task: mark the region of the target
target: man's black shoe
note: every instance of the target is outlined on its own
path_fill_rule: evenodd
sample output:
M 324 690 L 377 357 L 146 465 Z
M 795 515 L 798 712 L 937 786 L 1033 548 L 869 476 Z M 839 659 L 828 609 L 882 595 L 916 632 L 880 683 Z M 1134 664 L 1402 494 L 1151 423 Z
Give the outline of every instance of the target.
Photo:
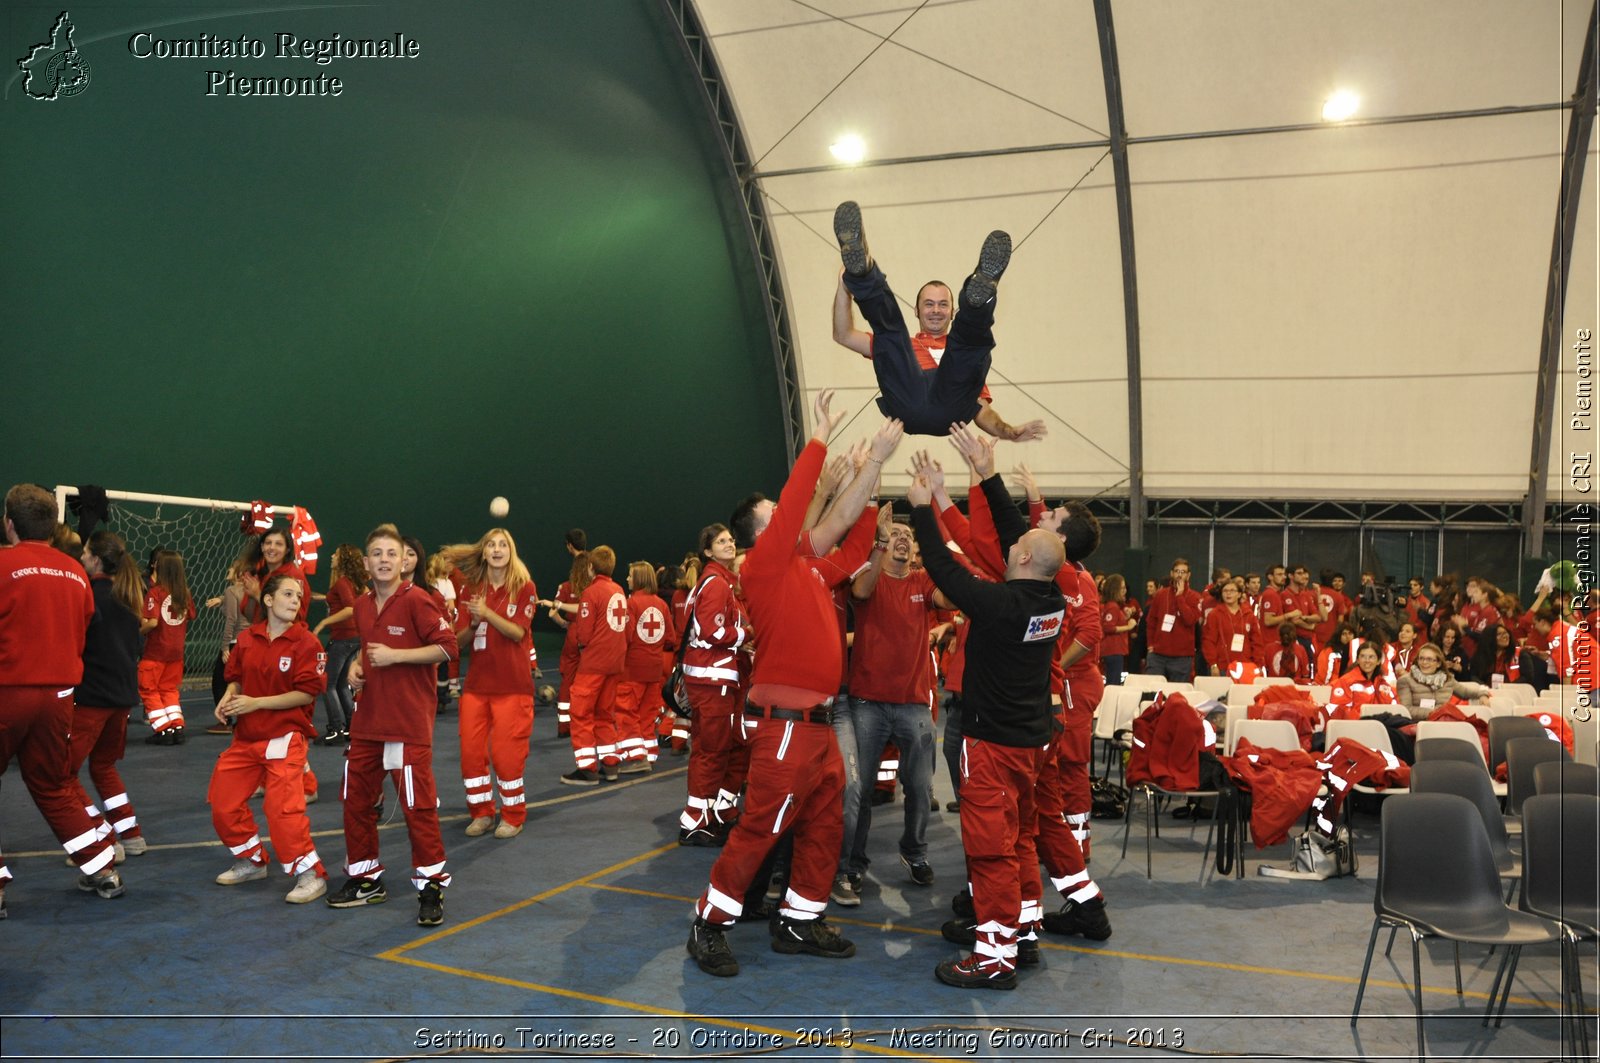
M 698 828 L 691 830 L 680 828 L 678 835 L 678 845 L 686 847 L 721 847 L 726 841 L 725 836 L 704 828 Z
M 900 861 L 907 871 L 912 881 L 919 886 L 931 886 L 934 881 L 934 871 L 926 860 L 913 861 L 902 855 Z
M 997 230 L 990 233 L 983 244 L 975 271 L 966 281 L 961 294 L 962 306 L 975 309 L 994 300 L 999 280 L 1007 267 L 1011 253 L 1011 239 L 1006 232 Z
M 419 911 L 416 923 L 420 926 L 439 926 L 444 922 L 443 897 L 442 887 L 437 882 L 429 882 L 418 891 Z
M 739 965 L 726 940 L 724 930 L 697 918 L 692 925 L 686 948 L 688 953 L 696 962 L 702 971 L 717 977 L 730 977 L 739 974 Z
M 976 923 L 966 918 L 958 918 L 944 922 L 941 928 L 941 933 L 945 940 L 971 950 L 976 944 Z
M 807 954 L 832 958 L 848 958 L 855 954 L 855 945 L 844 939 L 834 927 L 825 923 L 821 917 L 810 920 L 796 920 L 779 914 L 770 925 L 773 951 L 785 954 Z
M 975 921 L 975 908 L 972 895 L 969 890 L 964 889 L 952 897 L 951 906 L 954 914 L 970 922 Z
M 1083 902 L 1067 901 L 1060 911 L 1045 914 L 1042 923 L 1047 932 L 1063 935 L 1080 935 L 1090 940 L 1103 941 L 1112 937 L 1112 928 L 1106 913 L 1103 896 Z
M 836 208 L 834 219 L 834 231 L 840 247 L 841 256 L 846 272 L 853 276 L 864 276 L 870 271 L 872 259 L 866 243 L 859 205 L 853 201 L 845 201 Z

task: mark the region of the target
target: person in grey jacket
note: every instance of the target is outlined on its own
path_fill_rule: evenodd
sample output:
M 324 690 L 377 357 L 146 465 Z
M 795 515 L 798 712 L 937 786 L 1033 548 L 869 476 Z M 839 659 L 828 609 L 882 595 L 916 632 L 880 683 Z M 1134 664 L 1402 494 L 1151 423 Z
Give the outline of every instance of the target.
M 1478 683 L 1456 681 L 1453 676 L 1442 668 L 1443 653 L 1437 644 L 1430 642 L 1417 649 L 1415 661 L 1410 668 L 1398 676 L 1396 687 L 1397 696 L 1415 720 L 1424 720 L 1453 696 L 1464 700 L 1486 702 L 1490 689 Z

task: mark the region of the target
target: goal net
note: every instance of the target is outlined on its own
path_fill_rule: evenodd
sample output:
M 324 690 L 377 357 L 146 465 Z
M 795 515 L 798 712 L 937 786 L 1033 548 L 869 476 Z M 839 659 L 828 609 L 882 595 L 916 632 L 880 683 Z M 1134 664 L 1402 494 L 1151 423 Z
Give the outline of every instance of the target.
M 227 583 L 227 570 L 249 540 L 240 530 L 241 515 L 249 511 L 253 503 L 112 491 L 107 491 L 109 510 L 104 526 L 124 537 L 129 559 L 137 563 L 148 581 L 150 553 L 165 547 L 181 552 L 197 615 L 188 630 L 185 649 L 184 687 L 209 688 L 212 671 L 222 649 L 223 616 L 221 606 L 207 607 L 207 601 L 221 596 Z M 58 518 L 77 528 L 77 522 L 69 515 L 67 503 L 79 493 L 75 486 L 57 486 Z M 294 506 L 273 506 L 274 513 L 281 518 L 293 513 Z

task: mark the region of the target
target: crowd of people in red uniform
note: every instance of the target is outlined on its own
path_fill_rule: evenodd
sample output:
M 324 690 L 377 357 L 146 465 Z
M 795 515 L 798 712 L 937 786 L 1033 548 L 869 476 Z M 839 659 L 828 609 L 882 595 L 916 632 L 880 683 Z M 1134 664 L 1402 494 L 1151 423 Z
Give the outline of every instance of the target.
M 1263 576 L 1217 568 L 1202 591 L 1192 588 L 1189 561 L 1177 557 L 1165 582 L 1148 581 L 1144 604 L 1128 595 L 1121 575 L 1102 576 L 1102 665 L 1112 683 L 1128 672 L 1150 672 L 1181 682 L 1195 675 L 1225 676 L 1246 684 L 1260 677 L 1287 677 L 1302 685 L 1371 687 L 1371 675 L 1358 675 L 1360 647 L 1370 643 L 1379 653 L 1379 672 L 1389 701 L 1422 658 L 1432 658 L 1453 686 L 1478 697 L 1503 682 L 1524 682 L 1541 689 L 1555 682 L 1595 688 L 1593 632 L 1600 623 L 1600 605 L 1542 580 L 1529 608 L 1483 577 L 1411 577 L 1405 590 L 1378 583 L 1370 570 L 1348 594 L 1345 575 L 1325 568 L 1314 583 L 1306 566 L 1270 565 Z

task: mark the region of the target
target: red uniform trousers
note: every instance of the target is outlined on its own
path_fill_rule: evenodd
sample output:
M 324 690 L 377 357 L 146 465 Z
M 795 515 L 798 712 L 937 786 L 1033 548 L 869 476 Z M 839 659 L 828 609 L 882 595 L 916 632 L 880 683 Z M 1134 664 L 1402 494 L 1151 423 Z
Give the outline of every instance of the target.
M 111 867 L 113 851 L 108 832 L 103 832 L 85 811 L 89 799 L 71 770 L 69 737 L 74 708 L 72 687 L 0 686 L 0 773 L 16 758 L 26 788 L 58 840 L 82 872 L 92 875 Z M 0 885 L 13 876 L 0 865 Z
M 828 724 L 741 717 L 744 736 L 750 748 L 750 783 L 742 813 L 712 869 L 710 883 L 696 904 L 696 914 L 714 925 L 729 926 L 742 914 L 742 899 L 766 856 L 786 830 L 793 834 L 793 848 L 787 890 L 779 911 L 786 917 L 805 920 L 819 918 L 825 909 L 838 861 L 843 833 L 842 806 L 844 767 L 833 730 Z
M 493 783 L 497 779 L 500 796 L 500 816 L 507 825 L 522 825 L 525 821 L 524 767 L 529 753 L 534 714 L 534 701 L 531 694 L 478 694 L 463 691 L 459 704 L 460 764 L 468 805 L 473 818 L 492 818 L 495 814 Z
M 576 678 L 579 660 L 579 652 L 575 638 L 570 636 L 571 627 L 568 627 L 569 636 L 564 641 L 558 664 L 560 680 L 560 688 L 557 698 L 558 737 L 570 735 L 570 706 L 573 685 Z
M 1065 898 L 1079 903 L 1101 896 L 1101 891 L 1089 875 L 1082 847 L 1067 820 L 1065 799 L 1068 748 L 1077 742 L 1064 729 L 1052 743 L 1035 787 L 1035 805 L 1038 827 L 1036 845 L 1039 856 L 1054 888 Z M 1030 922 L 1025 912 L 1020 924 L 1025 925 Z M 1022 905 L 1027 908 L 1026 888 Z
M 123 839 L 142 835 L 135 812 L 115 763 L 124 756 L 130 710 L 126 708 L 102 708 L 77 705 L 73 712 L 70 740 L 70 767 L 75 778 L 87 759 L 90 779 L 101 801 L 100 808 L 87 801 L 86 810 L 93 819 L 99 819 L 102 810 L 111 830 Z
M 383 780 L 386 773 L 393 779 L 407 823 L 413 865 L 412 882 L 419 890 L 430 881 L 448 887 L 452 878 L 445 869 L 445 854 L 439 822 L 431 745 L 352 738 L 346 752 L 343 799 L 347 873 L 353 877 L 378 878 L 384 870 L 379 854 L 377 826 L 379 802 L 383 794 Z
M 1083 692 L 1071 691 L 1071 705 L 1065 708 L 1062 754 L 1063 760 L 1063 809 L 1066 821 L 1076 839 L 1085 859 L 1090 856 L 1092 799 L 1090 780 L 1094 718 L 1100 699 L 1098 692 L 1091 701 Z
M 305 801 L 304 778 L 308 746 L 305 735 L 294 731 L 276 757 L 271 748 L 277 740 L 241 741 L 237 735 L 221 754 L 213 770 L 207 794 L 215 830 L 234 857 L 265 866 L 267 856 L 248 802 L 258 787 L 265 787 L 263 806 L 274 851 L 284 871 L 295 876 L 313 868 L 321 878 L 327 874 L 313 845 Z
M 1019 916 L 1023 902 L 1023 883 L 1033 879 L 1034 905 L 1038 904 L 1036 832 L 1038 827 L 1033 793 L 1049 747 L 1018 748 L 964 737 L 961 762 L 962 777 L 960 813 L 962 841 L 977 922 L 974 952 L 983 964 L 1015 969 Z
M 182 682 L 183 664 L 182 660 L 169 662 L 142 660 L 138 664 L 137 678 L 140 697 L 149 722 L 156 732 L 161 732 L 184 726 L 179 691 Z
M 570 705 L 570 735 L 577 769 L 594 771 L 599 764 L 614 766 L 618 764 L 616 714 L 616 691 L 622 675 L 579 672 L 574 680 Z
M 616 725 L 619 738 L 618 755 L 623 762 L 654 762 L 658 755 L 657 723 L 665 706 L 659 683 L 633 681 L 625 678 L 618 683 L 616 703 Z
M 687 831 L 713 828 L 730 818 L 747 775 L 750 758 L 750 748 L 740 740 L 736 722 L 742 715 L 745 700 L 742 688 L 733 685 L 707 686 L 692 684 L 687 686 L 692 712 L 692 737 L 687 774 L 687 801 L 680 819 L 680 828 Z

